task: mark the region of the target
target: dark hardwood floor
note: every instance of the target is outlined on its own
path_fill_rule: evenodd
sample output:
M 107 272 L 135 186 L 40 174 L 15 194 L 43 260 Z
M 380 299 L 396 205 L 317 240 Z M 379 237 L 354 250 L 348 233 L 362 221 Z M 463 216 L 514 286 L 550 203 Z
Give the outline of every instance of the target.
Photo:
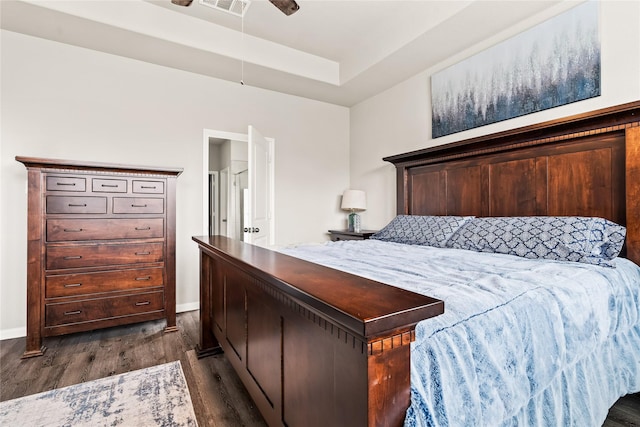
M 26 341 L 22 338 L 0 341 L 0 401 L 11 399 L 177 360 L 181 362 L 187 381 L 199 425 L 203 427 L 212 426 L 228 427 L 245 426 L 265 426 L 264 422 L 227 360 L 221 355 L 197 360 L 194 349 L 198 339 L 198 311 L 177 314 L 179 332 L 164 334 L 164 320 L 45 339 L 45 344 L 48 348 L 44 356 L 25 360 L 20 359 Z M 611 410 L 603 427 L 640 427 L 640 393 L 621 398 Z
M 187 381 L 199 427 L 267 426 L 230 365 L 222 355 L 197 360 L 194 349 L 198 341 L 199 311 L 179 313 L 177 317 L 178 332 L 163 333 L 164 320 L 155 321 L 45 339 L 46 351 L 44 356 L 24 360 L 20 359 L 25 345 L 25 338 L 0 341 L 0 401 L 19 397 L 173 361 L 180 360 Z

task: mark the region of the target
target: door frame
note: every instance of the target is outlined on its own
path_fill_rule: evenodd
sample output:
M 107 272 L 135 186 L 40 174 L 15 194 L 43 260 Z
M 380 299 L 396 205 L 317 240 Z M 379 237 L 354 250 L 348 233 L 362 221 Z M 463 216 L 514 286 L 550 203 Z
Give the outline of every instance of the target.
M 208 224 L 210 197 L 208 189 L 209 171 L 209 163 L 210 149 L 209 138 L 226 139 L 235 141 L 246 142 L 248 145 L 248 133 L 242 134 L 204 128 L 203 133 L 203 199 L 202 197 L 203 212 L 202 216 L 203 220 L 202 231 L 203 235 L 209 235 L 209 224 Z M 275 242 L 275 181 L 274 148 L 275 138 L 265 137 L 270 145 L 271 167 L 270 174 L 270 178 L 272 182 L 273 189 L 270 202 L 272 209 L 271 216 L 269 222 L 270 233 L 269 244 L 274 246 Z

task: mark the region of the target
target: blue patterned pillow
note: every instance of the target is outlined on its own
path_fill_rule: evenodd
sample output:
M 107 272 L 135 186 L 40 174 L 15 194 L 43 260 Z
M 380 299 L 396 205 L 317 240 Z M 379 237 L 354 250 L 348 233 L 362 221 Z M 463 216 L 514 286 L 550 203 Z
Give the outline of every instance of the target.
M 453 248 L 474 250 L 480 252 L 489 252 L 515 255 L 527 258 L 539 258 L 578 262 L 606 266 L 613 266 L 612 260 L 619 254 L 624 243 L 626 228 L 602 218 L 588 217 L 535 217 L 497 217 L 475 218 L 459 229 L 449 240 L 447 246 Z
M 390 223 L 377 233 L 371 236 L 371 239 L 376 239 L 380 240 L 406 244 L 431 246 L 444 248 L 448 239 L 452 236 L 454 232 L 473 217 L 451 216 L 427 216 L 405 215 L 399 215 L 390 222 Z

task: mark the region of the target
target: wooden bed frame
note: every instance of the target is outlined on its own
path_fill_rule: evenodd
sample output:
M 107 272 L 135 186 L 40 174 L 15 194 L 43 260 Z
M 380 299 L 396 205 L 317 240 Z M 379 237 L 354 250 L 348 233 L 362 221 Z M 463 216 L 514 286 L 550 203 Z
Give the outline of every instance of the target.
M 201 271 L 200 306 L 201 331 L 198 352 L 201 356 L 224 351 L 270 426 L 401 426 L 410 400 L 410 346 L 417 321 L 442 314 L 443 302 L 220 236 L 193 237 L 199 246 Z M 626 257 L 640 264 L 640 101 L 523 128 L 385 158 L 397 167 L 397 214 L 502 216 L 559 215 L 601 216 L 627 226 Z

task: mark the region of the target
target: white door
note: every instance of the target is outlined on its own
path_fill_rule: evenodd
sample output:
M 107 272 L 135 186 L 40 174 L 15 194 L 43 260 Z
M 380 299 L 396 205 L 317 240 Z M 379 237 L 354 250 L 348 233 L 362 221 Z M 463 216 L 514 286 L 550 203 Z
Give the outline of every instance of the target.
M 242 213 L 243 211 L 242 223 L 243 231 L 242 240 L 246 242 L 251 238 L 250 235 L 249 230 L 247 226 L 250 222 L 250 213 L 248 209 L 248 205 L 250 197 L 249 189 L 247 185 L 247 188 L 244 188 L 242 194 L 243 208 Z
M 220 235 L 226 236 L 230 235 L 228 233 L 229 199 L 229 193 L 228 189 L 229 185 L 229 168 L 226 168 L 220 171 L 220 177 L 219 182 L 220 186 L 219 197 L 220 195 L 219 212 L 219 230 Z
M 219 209 L 219 171 L 210 171 L 209 174 L 209 235 L 215 235 L 219 234 L 219 219 L 220 214 Z
M 272 142 L 263 137 L 253 126 L 249 126 L 248 133 L 248 167 L 249 181 L 248 196 L 245 208 L 248 213 L 247 217 L 248 221 L 244 225 L 244 240 L 248 243 L 266 247 L 273 244 L 272 215 L 274 166 L 273 157 L 273 146 Z

